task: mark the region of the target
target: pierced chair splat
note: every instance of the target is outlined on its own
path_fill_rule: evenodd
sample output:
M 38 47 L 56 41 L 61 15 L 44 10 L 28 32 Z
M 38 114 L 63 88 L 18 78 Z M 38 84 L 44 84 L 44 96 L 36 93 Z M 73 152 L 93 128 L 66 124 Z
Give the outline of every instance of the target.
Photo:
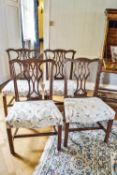
M 63 96 L 64 94 L 64 60 L 67 58 L 72 59 L 73 61 L 76 51 L 71 49 L 70 50 L 58 49 L 47 49 L 43 51 L 45 52 L 44 53 L 45 59 L 51 59 L 55 61 L 54 71 L 54 75 L 53 90 L 53 94 L 59 96 Z M 73 69 L 72 62 L 68 67 L 69 71 L 69 76 L 71 80 L 72 72 L 72 67 Z M 48 65 L 46 68 L 46 80 L 47 80 L 48 80 L 49 70 Z M 69 82 L 70 86 L 68 86 L 72 89 L 73 87 L 72 82 Z M 46 82 L 45 86 L 47 87 L 48 85 L 48 81 L 47 81 Z
M 68 134 L 69 132 L 87 130 L 103 129 L 105 132 L 105 138 L 104 140 L 107 144 L 109 137 L 109 133 L 110 133 L 114 117 L 115 117 L 115 111 L 98 97 L 96 97 L 99 83 L 99 79 L 102 65 L 100 60 L 98 59 L 78 58 L 74 60 L 69 59 L 65 61 L 65 82 L 64 80 L 65 85 L 64 94 L 65 94 L 64 105 L 64 118 L 65 122 L 64 124 L 65 132 L 64 141 L 64 145 L 66 148 L 68 141 Z M 73 67 L 72 78 L 76 85 L 76 89 L 75 87 L 74 92 L 71 97 L 68 94 L 68 82 L 69 78 L 67 75 L 67 70 L 66 72 L 67 65 L 69 62 L 73 62 Z M 87 96 L 89 95 L 87 89 L 87 82 L 89 85 L 89 81 L 93 81 L 90 79 L 93 79 L 94 83 L 93 88 L 94 86 L 93 95 L 91 96 Z M 78 123 L 83 124 L 83 128 L 72 128 L 70 124 L 76 124 L 76 127 Z M 101 123 L 103 121 L 107 121 L 107 128 L 105 129 Z M 97 124 L 96 125 L 95 127 L 90 126 L 93 124 Z M 96 67 L 94 66 L 97 66 L 97 70 L 96 72 Z
M 53 88 L 53 69 L 54 61 L 52 60 L 26 59 L 28 60 L 11 60 L 10 62 L 12 78 L 14 83 L 15 94 L 15 98 L 16 102 L 14 104 L 10 109 L 7 115 L 6 116 L 7 132 L 10 149 L 11 153 L 15 154 L 14 146 L 13 141 L 14 138 L 30 137 L 35 136 L 42 136 L 53 135 L 57 134 L 58 136 L 58 142 L 57 149 L 60 150 L 61 148 L 61 141 L 62 123 L 63 119 L 62 115 L 52 100 Z M 27 81 L 28 90 L 25 91 L 25 97 L 27 97 L 28 98 L 24 101 L 20 101 L 17 80 L 19 75 L 16 70 L 17 70 L 18 65 L 22 67 L 22 73 L 25 78 L 26 83 Z M 12 133 L 12 128 L 16 128 L 16 130 L 20 128 L 29 128 L 33 129 L 42 128 L 49 127 L 47 126 L 51 126 L 58 129 L 50 132 L 31 134 L 18 134 L 16 131 L 14 135 Z M 46 64 L 50 64 L 51 68 L 51 71 L 49 79 L 49 91 L 45 93 L 44 86 L 44 73 L 43 69 Z

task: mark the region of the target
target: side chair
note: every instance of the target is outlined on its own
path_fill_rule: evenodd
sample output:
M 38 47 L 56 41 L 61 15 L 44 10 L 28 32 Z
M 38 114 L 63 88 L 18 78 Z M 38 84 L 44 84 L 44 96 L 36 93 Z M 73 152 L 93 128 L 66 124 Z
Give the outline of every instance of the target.
M 8 49 L 7 50 L 8 60 L 9 64 L 10 76 L 11 78 L 11 68 L 10 61 L 13 60 L 23 60 L 35 58 L 36 59 L 41 59 L 42 61 L 43 57 L 43 54 L 40 54 L 39 50 L 23 49 L 25 48 L 16 49 L 10 48 Z M 4 109 L 4 113 L 6 113 L 7 107 L 12 106 L 12 102 L 14 101 L 15 95 L 13 80 L 10 80 L 5 86 L 2 90 L 3 101 Z M 27 87 L 27 85 L 25 81 L 23 76 L 21 75 L 19 78 L 18 82 L 19 94 L 21 97 L 24 96 L 24 93 Z M 17 72 L 21 73 L 21 65 L 17 70 Z M 8 103 L 7 101 L 7 97 L 10 96 L 11 98 L 11 99 Z
M 72 49 L 68 50 L 60 49 L 48 49 L 44 50 L 44 55 L 46 60 L 49 59 L 51 59 L 55 61 L 54 71 L 54 75 L 53 90 L 53 94 L 59 96 L 63 96 L 64 94 L 64 60 L 67 58 L 71 59 L 72 60 L 73 60 L 75 55 L 76 51 Z M 68 65 L 69 73 L 69 77 L 71 80 L 72 75 L 72 71 L 73 67 L 72 63 Z M 49 71 L 48 65 L 46 68 L 46 80 L 48 80 Z M 69 82 L 69 86 L 72 90 L 73 88 L 73 84 L 70 80 Z M 47 88 L 48 86 L 48 81 L 47 81 L 45 85 Z
M 15 154 L 14 144 L 13 142 L 15 138 L 21 138 L 37 136 L 42 136 L 53 135 L 57 134 L 58 136 L 58 140 L 57 149 L 60 150 L 61 148 L 61 139 L 62 125 L 63 119 L 62 115 L 52 100 L 53 88 L 53 71 L 54 61 L 52 60 L 43 60 L 32 58 L 33 59 L 17 60 L 19 59 L 12 60 L 10 61 L 11 73 L 12 79 L 14 83 L 15 97 L 15 101 L 14 105 L 10 108 L 9 113 L 7 110 L 6 113 L 6 122 L 8 139 L 10 148 L 11 154 Z M 26 96 L 28 98 L 23 100 L 20 97 L 18 86 L 18 81 L 20 74 L 18 73 L 17 75 L 17 67 L 21 67 L 22 72 L 20 73 L 24 76 L 26 83 L 27 81 L 28 90 L 28 92 L 26 88 L 25 94 L 25 98 Z M 35 129 L 49 127 L 47 126 L 51 126 L 54 127 L 54 131 L 44 133 L 24 134 L 18 134 L 18 130 L 21 128 Z M 50 64 L 51 70 L 49 80 L 49 92 L 47 93 L 45 92 L 44 87 L 44 73 L 43 68 L 46 64 Z M 13 135 L 12 131 L 12 128 L 15 128 L 16 130 Z
M 64 127 L 65 131 L 64 140 L 64 146 L 67 147 L 68 143 L 68 136 L 69 132 L 80 131 L 85 130 L 83 131 L 90 130 L 102 129 L 105 131 L 105 135 L 104 142 L 108 143 L 109 136 L 112 126 L 113 121 L 115 116 L 115 112 L 109 105 L 104 102 L 98 97 L 97 96 L 97 92 L 100 80 L 99 77 L 100 77 L 101 69 L 102 63 L 101 65 L 101 60 L 97 59 L 79 58 L 72 60 L 69 59 L 65 60 L 65 66 L 64 64 L 65 69 L 64 76 L 65 74 L 64 97 L 65 95 L 64 104 Z M 69 62 L 73 62 L 72 81 L 73 79 L 76 86 L 75 85 L 74 93 L 70 96 L 69 97 L 68 90 L 68 82 L 69 78 L 67 72 L 67 64 L 69 64 Z M 86 88 L 88 82 L 92 80 L 90 76 L 94 76 L 92 78 L 94 82 L 94 88 L 93 95 L 90 97 Z M 107 128 L 104 128 L 102 124 L 100 123 L 103 121 L 107 121 Z M 77 128 L 77 125 L 78 123 L 83 124 L 84 128 Z M 97 124 L 97 126 L 95 127 L 90 127 L 89 128 L 90 124 Z M 74 127 L 76 127 L 76 128 L 73 128 L 73 123 L 74 124 L 76 124 Z M 97 67 L 97 72 L 96 69 L 96 65 Z M 72 123 L 72 128 L 71 126 Z

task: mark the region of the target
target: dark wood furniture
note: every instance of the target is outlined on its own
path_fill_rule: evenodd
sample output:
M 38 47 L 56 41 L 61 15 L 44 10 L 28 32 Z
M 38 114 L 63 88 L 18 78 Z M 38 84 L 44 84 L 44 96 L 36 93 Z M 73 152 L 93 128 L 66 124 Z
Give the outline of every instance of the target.
M 39 50 L 34 50 L 21 48 L 19 49 L 10 48 L 6 50 L 8 57 L 9 66 L 10 72 L 10 77 L 11 75 L 11 68 L 10 61 L 13 60 L 17 59 L 18 60 L 23 60 L 35 58 L 36 59 L 41 59 L 42 61 L 43 57 L 43 54 L 40 54 Z M 5 91 L 4 92 L 4 87 L 2 91 L 3 93 L 3 99 L 4 111 L 5 111 L 7 107 L 12 106 L 12 103 L 14 99 L 14 95 L 13 96 L 9 102 L 7 104 L 7 95 L 10 95 L 6 93 L 8 92 L 5 92 L 6 90 L 9 85 L 9 84 L 13 84 L 9 81 L 6 85 L 5 87 Z M 14 94 L 14 88 L 13 89 L 11 85 L 11 93 Z M 20 73 L 21 77 L 20 75 L 19 79 L 23 79 L 24 77 L 23 78 L 21 74 Z M 17 71 L 21 72 L 21 66 L 20 69 Z
M 109 102 L 116 103 L 117 101 L 117 89 L 115 88 L 110 87 L 110 85 L 108 84 L 106 84 L 106 89 L 104 85 L 101 85 L 100 87 L 100 83 L 99 81 L 98 96 L 104 100 L 104 101 Z M 117 72 L 117 70 L 109 69 L 107 69 L 105 68 L 103 62 L 102 65 L 101 72 L 99 76 L 101 76 L 99 77 L 100 79 L 102 74 L 104 73 L 105 75 L 103 76 L 107 75 L 110 76 L 108 75 L 112 74 L 116 76 Z M 115 84 L 114 86 L 116 87 Z
M 103 64 L 102 68 L 101 73 L 103 73 L 109 76 L 110 74 L 114 74 L 116 77 L 117 71 L 117 62 L 113 60 L 112 55 L 112 47 L 117 47 L 117 9 L 107 9 L 105 10 L 106 20 L 106 28 L 104 42 L 102 53 Z M 110 97 L 108 97 L 107 93 L 112 93 L 112 94 L 116 92 L 117 92 L 117 89 L 113 90 L 115 89 L 100 87 L 99 88 L 99 96 L 105 100 L 106 101 L 108 101 L 117 102 L 116 98 Z
M 24 60 L 25 59 L 38 58 L 40 55 L 40 51 L 38 49 L 34 49 L 20 48 L 18 49 L 10 48 L 6 50 L 8 57 L 8 59 L 9 61 L 15 59 Z
M 102 64 L 101 64 L 99 59 L 77 58 L 79 59 L 72 60 L 68 59 L 65 64 L 65 86 L 64 94 L 65 92 L 64 107 L 64 117 L 65 124 L 64 126 L 65 130 L 64 145 L 66 148 L 68 141 L 68 134 L 69 132 L 87 130 L 103 129 L 106 133 L 104 141 L 107 143 L 108 141 L 109 135 L 112 125 L 113 120 L 109 118 L 108 117 L 110 117 L 110 110 L 109 113 L 108 114 L 108 110 L 109 110 L 107 106 L 105 118 L 108 122 L 107 129 L 104 128 L 101 123 L 100 123 L 103 117 L 103 111 L 105 107 L 106 104 L 100 99 L 97 96 L 99 81 L 99 79 L 101 71 Z M 97 63 L 98 65 L 97 71 L 95 79 L 95 87 L 93 93 L 93 97 L 87 97 L 87 89 L 86 89 L 89 78 L 91 74 L 94 74 L 93 70 L 91 66 L 92 63 Z M 69 78 L 66 71 L 67 67 L 67 63 L 68 63 L 71 62 L 73 63 L 72 80 L 73 78 L 76 83 L 76 89 L 75 87 L 73 96 L 68 96 L 68 82 Z M 89 124 L 93 123 L 97 123 L 98 126 L 94 127 L 74 128 L 70 128 L 70 124 L 78 123 L 82 123 L 84 122 Z M 114 113 L 113 111 L 112 118 L 114 118 Z M 108 116 L 106 119 L 106 115 L 108 115 Z M 96 116 L 91 116 L 94 115 Z
M 10 48 L 6 50 L 8 57 L 9 62 L 11 60 L 17 59 L 20 60 L 22 60 L 34 58 L 38 58 L 42 59 L 43 57 L 43 55 L 40 56 L 40 54 L 39 50 L 33 49 L 34 50 L 23 48 L 16 49 L 12 48 Z M 10 63 L 9 66 L 10 71 L 11 73 Z
M 22 127 L 21 125 L 20 118 L 19 116 L 17 120 L 17 114 L 18 116 L 21 112 L 21 117 L 23 117 L 22 115 L 26 113 L 27 113 L 27 109 L 29 112 L 28 114 L 31 115 L 31 103 L 34 107 L 34 109 L 32 109 L 33 116 L 37 117 L 36 118 L 36 121 L 37 123 L 35 123 L 38 129 L 38 123 L 38 122 L 42 122 L 42 118 L 40 121 L 39 119 L 41 108 L 39 111 L 38 108 L 38 103 L 41 105 L 42 104 L 46 101 L 48 103 L 52 102 L 52 98 L 53 88 L 52 89 L 53 83 L 53 69 L 54 61 L 52 60 L 41 60 L 33 58 L 34 59 L 18 60 L 18 59 L 10 61 L 11 72 L 12 78 L 14 82 L 15 94 L 15 98 L 16 102 L 14 104 L 12 108 L 11 106 L 10 114 L 6 109 L 6 113 L 7 131 L 8 139 L 11 153 L 14 154 L 15 154 L 14 146 L 13 141 L 16 138 L 28 137 L 37 136 L 42 136 L 53 135 L 58 134 L 58 145 L 57 147 L 59 151 L 61 148 L 61 136 L 62 126 L 61 126 L 58 121 L 58 131 L 54 128 L 55 132 L 40 133 L 32 134 L 17 134 L 19 128 L 24 127 L 25 127 L 25 122 L 29 120 L 30 119 L 25 117 L 27 116 L 24 116 L 24 123 Z M 27 100 L 25 101 L 20 101 L 18 90 L 17 82 L 19 75 L 20 74 L 17 74 L 17 66 L 22 67 L 22 72 L 28 84 L 29 88 L 29 90 L 27 94 L 26 93 Z M 50 64 L 51 68 L 51 71 L 49 81 L 49 91 L 47 96 L 43 96 L 42 85 L 44 77 L 44 75 L 43 66 L 47 64 Z M 23 103 L 23 108 L 25 108 L 29 102 L 30 101 L 31 102 L 30 105 L 30 109 L 28 109 L 26 107 L 25 113 L 23 113 L 21 108 L 20 107 L 21 103 Z M 9 116 L 9 115 L 13 117 L 13 122 L 8 125 L 8 123 L 7 119 Z M 17 122 L 18 124 L 18 125 L 13 135 L 12 133 L 12 129 Z M 19 105 L 19 109 L 12 115 L 14 108 L 16 111 L 16 106 L 18 107 Z M 45 116 L 48 110 L 47 108 L 45 108 L 44 114 Z M 51 116 L 51 121 L 53 121 L 54 120 L 51 115 L 53 114 L 51 113 L 52 114 L 47 114 Z M 53 107 L 56 108 L 55 110 L 58 110 L 56 106 L 55 106 L 53 102 Z M 35 102 L 38 102 L 37 105 L 35 107 Z M 36 116 L 35 108 L 38 114 Z M 45 99 L 45 98 L 50 100 L 48 100 L 43 100 L 43 98 Z M 32 122 L 32 118 L 31 120 L 28 122 Z M 29 127 L 30 129 L 30 126 L 27 126 L 27 128 Z M 54 109 L 50 109 L 50 110 L 54 110 Z M 44 108 L 45 106 L 42 105 Z M 46 123 L 45 126 L 43 127 L 46 127 Z M 31 129 L 34 129 L 34 125 L 33 128 Z M 48 120 L 48 119 L 49 118 L 45 119 Z M 36 108 L 37 106 L 37 110 Z
M 117 46 L 117 9 L 107 9 L 105 10 L 106 20 L 106 28 L 104 42 L 102 53 L 102 57 L 104 61 L 104 65 L 106 69 L 115 70 L 113 69 L 117 70 L 117 63 L 115 62 L 113 62 L 112 57 L 112 51 L 111 47 L 116 46 Z

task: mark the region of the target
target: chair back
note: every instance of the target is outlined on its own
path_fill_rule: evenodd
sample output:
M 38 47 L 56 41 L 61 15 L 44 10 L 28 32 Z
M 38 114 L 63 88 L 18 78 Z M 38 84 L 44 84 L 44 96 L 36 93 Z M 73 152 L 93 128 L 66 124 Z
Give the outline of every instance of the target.
M 23 48 L 17 49 L 10 48 L 5 51 L 7 52 L 9 61 L 12 60 L 17 60 L 15 59 L 19 60 L 23 60 L 35 58 L 43 59 L 43 54 L 40 54 L 39 50 L 35 50 L 25 49 Z M 11 76 L 11 68 L 9 63 L 10 74 Z
M 73 64 L 72 79 L 74 84 L 73 95 L 72 97 L 84 97 L 88 95 L 87 93 L 89 89 L 90 90 L 93 91 L 93 96 L 96 96 L 97 94 L 98 87 L 100 79 L 101 67 L 102 65 L 100 60 L 98 59 L 79 58 L 78 58 L 77 58 L 73 60 L 69 59 L 66 59 L 64 65 L 65 63 L 64 68 L 65 66 L 64 73 L 65 77 L 64 84 L 64 97 L 69 97 L 68 94 L 68 81 L 69 79 L 67 71 L 67 66 L 71 61 Z
M 18 49 L 10 48 L 5 51 L 7 52 L 9 61 L 15 59 L 24 60 L 25 59 L 38 58 L 40 55 L 40 53 L 38 49 L 32 49 L 20 48 Z
M 52 60 L 43 60 L 32 58 L 33 59 L 19 60 L 18 59 L 12 60 L 10 61 L 11 71 L 12 78 L 14 82 L 15 94 L 16 101 L 19 101 L 19 99 L 18 84 L 19 76 L 23 75 L 26 87 L 26 91 L 28 86 L 28 91 L 25 92 L 28 94 L 25 94 L 28 100 L 45 99 L 52 99 L 53 89 L 53 71 L 54 61 Z M 49 80 L 49 88 L 48 92 L 45 92 L 44 87 L 45 89 L 44 80 L 44 68 L 46 64 L 49 64 L 51 68 L 51 70 Z M 20 66 L 19 71 L 21 67 L 21 70 L 18 74 L 18 66 L 19 68 Z M 27 81 L 27 85 L 26 83 Z
M 44 50 L 44 55 L 46 60 L 49 59 L 53 59 L 55 61 L 54 72 L 54 79 L 59 80 L 64 79 L 64 59 L 68 58 L 73 59 L 74 59 L 74 56 L 76 52 L 77 51 L 71 50 L 57 49 L 53 50 L 49 49 L 45 49 L 47 50 Z M 46 70 L 46 79 L 48 79 L 48 76 L 49 70 L 47 65 Z M 72 72 L 72 66 L 71 64 L 69 68 L 70 70 L 70 75 L 69 75 L 71 78 L 72 74 L 71 76 Z

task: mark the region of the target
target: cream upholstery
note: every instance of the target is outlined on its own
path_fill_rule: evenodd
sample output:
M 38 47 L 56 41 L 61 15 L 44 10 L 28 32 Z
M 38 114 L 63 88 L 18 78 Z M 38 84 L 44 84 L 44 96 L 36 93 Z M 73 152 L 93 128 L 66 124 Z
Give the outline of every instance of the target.
M 25 97 L 28 93 L 29 91 L 28 87 L 29 89 L 28 82 L 25 80 L 19 80 L 17 81 L 19 96 Z M 14 84 L 12 80 L 11 81 L 10 80 L 2 90 L 3 95 L 9 95 L 14 96 L 15 95 L 14 88 Z
M 57 95 L 60 96 L 64 95 L 64 80 L 54 80 L 53 83 L 53 95 Z M 18 87 L 19 96 L 24 97 L 28 94 L 29 90 L 28 87 L 29 89 L 28 82 L 25 80 L 19 80 L 17 81 Z M 15 95 L 14 90 L 14 85 L 12 80 L 7 83 L 7 84 L 2 90 L 3 95 L 10 95 L 14 96 Z M 68 83 L 68 93 L 71 97 L 73 95 L 75 88 L 75 81 L 71 80 L 69 80 Z M 94 88 L 94 84 L 89 82 L 88 84 L 87 82 L 87 87 L 85 87 L 89 90 L 92 90 Z M 45 89 L 48 93 L 49 89 L 49 81 L 45 81 L 44 83 L 45 85 Z
M 31 128 L 41 128 L 41 127 L 57 125 L 57 126 L 62 124 L 63 119 L 62 115 L 56 106 L 53 101 L 49 100 L 44 100 L 39 101 L 30 101 L 20 102 L 16 102 L 10 110 L 8 115 L 6 119 L 7 127 L 13 127 L 20 128 L 18 127 Z
M 66 122 L 73 123 L 79 123 L 88 124 L 95 123 L 99 121 L 112 120 L 114 119 L 115 114 L 114 110 L 105 103 L 100 99 L 96 97 L 90 97 L 88 98 L 65 98 L 64 101 L 65 112 Z

